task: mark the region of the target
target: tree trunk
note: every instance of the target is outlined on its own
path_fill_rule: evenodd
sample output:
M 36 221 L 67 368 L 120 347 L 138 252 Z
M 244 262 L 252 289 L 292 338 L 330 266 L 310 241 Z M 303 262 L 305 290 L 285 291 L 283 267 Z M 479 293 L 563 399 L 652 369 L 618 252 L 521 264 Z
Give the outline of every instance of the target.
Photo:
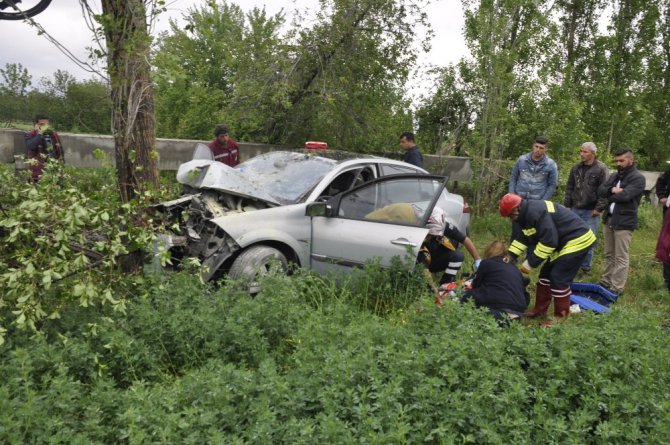
M 120 195 L 123 202 L 128 202 L 138 193 L 150 188 L 158 188 L 157 154 L 155 150 L 155 122 L 153 94 L 150 77 L 149 52 L 151 39 L 148 33 L 146 18 L 146 9 L 143 0 L 102 0 L 102 7 L 106 22 L 103 27 L 106 35 L 108 70 L 111 82 L 112 114 L 112 128 L 115 141 L 115 151 L 116 167 Z

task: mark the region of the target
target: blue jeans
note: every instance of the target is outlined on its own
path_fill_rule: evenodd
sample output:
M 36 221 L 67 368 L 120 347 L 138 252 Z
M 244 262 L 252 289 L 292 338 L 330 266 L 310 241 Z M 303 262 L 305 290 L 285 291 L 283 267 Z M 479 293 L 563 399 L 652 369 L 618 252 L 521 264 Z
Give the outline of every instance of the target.
M 593 210 L 587 209 L 582 209 L 572 208 L 571 210 L 584 221 L 598 238 L 598 233 L 600 221 L 600 216 L 592 216 Z M 588 252 L 581 265 L 581 268 L 586 269 L 590 269 L 591 267 L 593 257 L 593 253 L 597 244 L 597 240 L 589 249 Z

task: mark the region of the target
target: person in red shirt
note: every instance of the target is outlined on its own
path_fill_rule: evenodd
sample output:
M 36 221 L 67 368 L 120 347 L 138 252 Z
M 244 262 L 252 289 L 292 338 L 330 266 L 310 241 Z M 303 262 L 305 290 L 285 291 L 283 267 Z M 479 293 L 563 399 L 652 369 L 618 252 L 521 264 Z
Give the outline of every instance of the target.
M 64 162 L 64 156 L 63 149 L 59 135 L 49 126 L 49 116 L 38 114 L 35 118 L 33 129 L 25 134 L 26 158 L 35 162 L 30 166 L 31 174 L 31 180 L 35 182 L 42 176 L 44 169 L 45 161 L 53 159 Z
M 214 134 L 216 137 L 208 146 L 212 152 L 214 160 L 221 162 L 231 167 L 233 167 L 239 164 L 239 147 L 236 141 L 229 136 L 227 124 L 218 124 L 214 130 Z

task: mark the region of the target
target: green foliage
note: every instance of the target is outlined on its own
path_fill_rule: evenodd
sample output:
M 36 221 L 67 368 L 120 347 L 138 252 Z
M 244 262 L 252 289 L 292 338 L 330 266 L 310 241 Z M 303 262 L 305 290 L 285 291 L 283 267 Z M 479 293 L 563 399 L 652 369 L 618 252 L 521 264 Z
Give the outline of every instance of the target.
M 397 259 L 389 270 L 372 263 L 347 277 L 320 276 L 297 270 L 291 277 L 264 276 L 258 296 L 251 298 L 235 283 L 202 284 L 193 271 L 143 276 L 122 274 L 113 264 L 116 255 L 149 242 L 129 208 L 117 214 L 112 171 L 63 172 L 56 168 L 33 185 L 0 169 L 4 186 L 0 259 L 3 267 L 1 321 L 7 329 L 0 357 L 0 443 L 78 442 L 85 443 L 378 443 L 664 443 L 670 440 L 670 363 L 666 360 L 668 292 L 660 291 L 660 270 L 649 267 L 650 253 L 660 226 L 659 210 L 644 204 L 640 209 L 641 230 L 634 234 L 630 288 L 608 315 L 578 314 L 549 330 L 521 322 L 502 329 L 483 311 L 451 301 L 436 306 L 422 272 Z M 478 245 L 509 237 L 509 222 L 491 211 L 473 220 L 472 237 Z M 104 257 L 99 268 L 77 267 L 73 241 Z M 30 304 L 55 317 L 26 318 L 21 329 L 17 318 Z M 128 237 L 120 242 L 121 226 Z M 96 190 L 87 198 L 82 190 Z
M 99 202 L 87 197 L 60 163 L 48 163 L 45 173 L 38 183 L 33 183 L 7 169 L 0 171 L 4 187 L 1 202 L 3 209 L 0 225 L 2 236 L 0 240 L 0 277 L 2 328 L 6 329 L 11 325 L 21 329 L 38 330 L 45 319 L 61 317 L 61 309 L 71 302 L 76 302 L 84 307 L 108 304 L 122 312 L 125 305 L 125 297 L 118 286 L 124 284 L 114 278 L 118 257 L 144 248 L 151 242 L 152 234 L 136 224 L 135 210 L 131 204 L 118 207 L 115 187 L 101 188 L 96 196 Z
M 617 310 L 606 316 L 582 314 L 550 330 L 516 324 L 502 330 L 489 316 L 470 305 L 447 302 L 441 308 L 424 296 L 381 317 L 344 296 L 353 288 L 304 273 L 290 279 L 274 277 L 263 282 L 261 294 L 252 299 L 226 286 L 216 289 L 201 284 L 187 273 L 178 273 L 151 283 L 146 297 L 129 301 L 127 315 L 115 314 L 91 327 L 91 312 L 69 312 L 60 319 L 48 321 L 47 335 L 33 339 L 16 332 L 11 347 L 0 350 L 0 408 L 0 436 L 4 442 L 77 441 L 81 442 L 260 443 L 535 443 L 663 443 L 670 439 L 668 423 L 670 381 L 666 355 L 666 329 L 658 312 Z M 376 271 L 379 280 L 389 279 Z
M 155 58 L 158 129 L 160 135 L 187 138 L 210 138 L 213 123 L 226 122 L 237 139 L 249 141 L 299 145 L 310 139 L 327 140 L 331 147 L 360 151 L 369 151 L 397 143 L 398 134 L 412 128 L 411 115 L 406 108 L 403 89 L 409 74 L 409 68 L 416 58 L 414 27 L 425 25 L 426 19 L 419 6 L 410 2 L 391 0 L 370 0 L 355 2 L 347 0 L 323 0 L 310 17 L 297 16 L 292 24 L 286 25 L 283 13 L 268 17 L 264 9 L 254 9 L 245 15 L 238 5 L 226 2 L 212 2 L 189 10 L 186 27 L 180 28 L 173 24 L 170 33 L 163 35 Z M 306 21 L 313 24 L 309 27 L 303 26 Z

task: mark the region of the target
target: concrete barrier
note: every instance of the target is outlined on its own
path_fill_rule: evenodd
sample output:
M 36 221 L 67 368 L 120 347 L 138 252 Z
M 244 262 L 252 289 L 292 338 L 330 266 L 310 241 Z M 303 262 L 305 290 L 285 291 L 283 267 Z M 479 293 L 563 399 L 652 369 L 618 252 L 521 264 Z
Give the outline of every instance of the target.
M 94 135 L 63 133 L 59 132 L 64 148 L 66 164 L 78 167 L 94 168 L 103 166 L 103 161 L 98 159 L 94 155 L 95 150 L 99 149 L 105 153 L 108 161 L 114 164 L 114 139 L 108 135 Z M 176 170 L 180 164 L 191 159 L 196 144 L 200 142 L 207 143 L 210 141 L 157 138 L 157 150 L 159 154 L 159 170 Z M 470 158 L 464 157 L 443 157 L 431 155 L 424 155 L 424 161 L 426 169 L 433 173 L 449 175 L 450 179 L 454 181 L 469 181 L 472 177 L 472 172 Z M 0 129 L 0 163 L 13 163 L 16 155 L 25 155 L 24 131 L 9 129 Z M 239 142 L 241 162 L 260 154 L 275 150 L 290 149 L 288 146 Z M 396 153 L 379 153 L 388 157 L 399 158 L 401 152 Z
M 94 168 L 103 166 L 103 162 L 94 156 L 95 149 L 99 149 L 105 153 L 110 162 L 114 163 L 114 141 L 111 135 L 98 135 L 59 133 L 64 149 L 66 163 L 78 167 Z M 209 141 L 166 139 L 158 138 L 157 143 L 157 150 L 159 154 L 159 170 L 176 170 L 181 163 L 191 159 L 195 145 L 199 142 L 209 142 Z M 15 155 L 24 155 L 25 151 L 24 138 L 24 132 L 19 130 L 0 129 L 0 162 L 7 163 L 13 163 Z M 266 144 L 240 143 L 240 154 L 242 161 L 278 147 Z

